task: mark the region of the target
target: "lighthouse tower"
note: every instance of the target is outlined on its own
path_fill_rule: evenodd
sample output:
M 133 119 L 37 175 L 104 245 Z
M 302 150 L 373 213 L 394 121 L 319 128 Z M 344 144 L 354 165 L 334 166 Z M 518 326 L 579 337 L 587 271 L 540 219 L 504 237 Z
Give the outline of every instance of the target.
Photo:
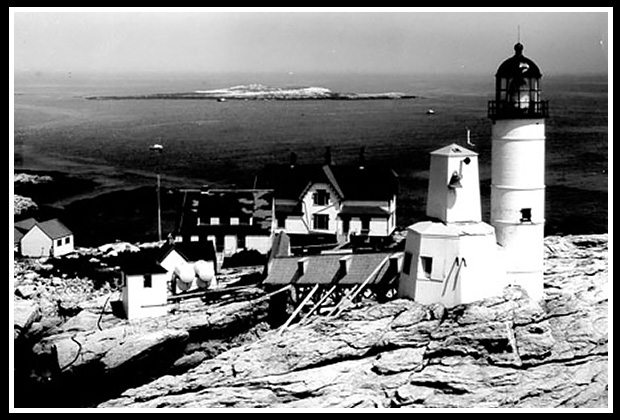
M 543 272 L 545 188 L 544 173 L 545 143 L 545 119 L 548 115 L 548 102 L 541 100 L 540 91 L 541 72 L 534 62 L 523 55 L 523 45 L 518 43 L 514 46 L 515 54 L 500 65 L 495 76 L 496 80 L 495 100 L 489 102 L 488 114 L 492 121 L 492 175 L 491 198 L 491 224 L 495 229 L 498 243 L 503 247 L 508 283 L 521 285 L 533 299 L 541 299 L 543 292 Z

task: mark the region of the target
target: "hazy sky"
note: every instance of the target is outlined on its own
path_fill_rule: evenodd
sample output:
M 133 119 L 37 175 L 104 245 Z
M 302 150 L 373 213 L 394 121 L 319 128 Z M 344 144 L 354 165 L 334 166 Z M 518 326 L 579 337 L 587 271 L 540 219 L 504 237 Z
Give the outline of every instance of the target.
M 439 13 L 401 11 L 396 13 L 256 12 L 234 13 L 198 12 L 91 12 L 35 12 L 16 10 L 14 14 L 14 70 L 63 71 L 216 71 L 337 72 L 452 72 L 493 73 L 500 61 L 512 54 L 519 24 L 525 55 L 535 60 L 545 73 L 607 72 L 607 57 L 608 28 L 606 12 L 534 13 L 461 12 Z

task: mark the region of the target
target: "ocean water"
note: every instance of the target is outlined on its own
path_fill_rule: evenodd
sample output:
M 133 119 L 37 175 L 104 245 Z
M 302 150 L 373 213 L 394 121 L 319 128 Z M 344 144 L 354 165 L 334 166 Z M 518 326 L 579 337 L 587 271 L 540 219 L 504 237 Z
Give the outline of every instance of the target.
M 398 225 L 404 227 L 423 217 L 428 176 L 429 152 L 452 142 L 466 144 L 466 127 L 479 155 L 484 215 L 489 213 L 491 124 L 487 116 L 487 101 L 493 98 L 494 78 L 492 72 L 487 75 L 423 75 L 183 74 L 127 74 L 123 75 L 19 74 L 15 76 L 14 117 L 14 171 L 57 171 L 94 182 L 95 187 L 79 193 L 46 198 L 48 205 L 69 208 L 80 202 L 80 212 L 89 212 L 88 200 L 100 200 L 110 192 L 154 185 L 154 173 L 159 170 L 165 188 L 197 187 L 202 185 L 252 187 L 261 168 L 267 163 L 288 162 L 290 152 L 295 152 L 300 163 L 321 162 L 326 145 L 330 146 L 335 163 L 352 163 L 357 160 L 359 148 L 364 145 L 368 164 L 389 165 L 399 174 Z M 608 152 L 608 111 L 607 78 L 603 76 L 571 76 L 549 75 L 542 78 L 543 97 L 550 101 L 550 117 L 546 123 L 547 234 L 607 232 Z M 342 92 L 381 92 L 396 91 L 416 95 L 416 99 L 360 101 L 235 101 L 219 102 L 204 100 L 127 100 L 101 101 L 85 100 L 84 96 L 182 92 L 226 87 L 250 82 L 276 86 L 319 86 Z M 90 218 L 89 236 L 108 229 L 110 220 L 98 212 L 98 217 Z M 114 232 L 120 238 L 140 239 L 153 233 L 142 225 L 139 232 Z M 154 143 L 163 144 L 164 151 L 159 157 L 147 148 Z M 142 212 L 127 208 L 127 219 Z M 426 115 L 428 109 L 434 109 L 435 115 Z M 117 212 L 114 220 L 125 216 Z M 167 214 L 174 217 L 172 208 Z

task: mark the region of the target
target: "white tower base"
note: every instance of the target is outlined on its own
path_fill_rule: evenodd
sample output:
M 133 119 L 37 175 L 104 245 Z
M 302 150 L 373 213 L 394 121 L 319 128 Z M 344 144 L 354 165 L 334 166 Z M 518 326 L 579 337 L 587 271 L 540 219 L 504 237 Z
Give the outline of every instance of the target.
M 495 121 L 492 128 L 492 157 L 491 224 L 495 227 L 498 243 L 503 247 L 506 260 L 506 269 L 509 282 L 523 287 L 532 299 L 539 300 L 543 297 L 545 184 L 544 179 L 545 132 L 544 119 L 507 119 Z

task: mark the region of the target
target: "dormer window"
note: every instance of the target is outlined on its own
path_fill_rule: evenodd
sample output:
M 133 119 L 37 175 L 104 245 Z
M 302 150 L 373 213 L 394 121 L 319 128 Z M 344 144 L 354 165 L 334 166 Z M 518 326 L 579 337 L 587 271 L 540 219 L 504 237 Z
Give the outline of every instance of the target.
M 320 206 L 324 206 L 329 204 L 329 194 L 327 190 L 321 189 L 317 189 L 313 195 L 313 199 L 314 205 Z

